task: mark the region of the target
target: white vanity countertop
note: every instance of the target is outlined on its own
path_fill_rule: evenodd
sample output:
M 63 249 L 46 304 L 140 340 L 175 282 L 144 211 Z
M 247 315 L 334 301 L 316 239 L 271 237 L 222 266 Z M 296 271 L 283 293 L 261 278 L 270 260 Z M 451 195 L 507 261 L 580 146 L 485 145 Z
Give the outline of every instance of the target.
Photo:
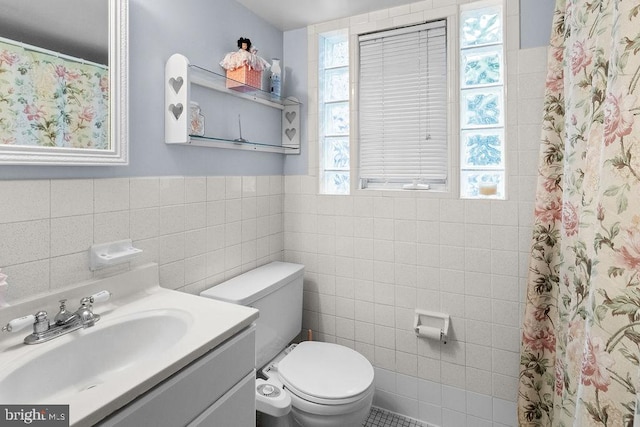
M 52 320 L 55 315 L 59 298 L 68 298 L 67 309 L 75 310 L 76 300 L 104 289 L 112 291 L 112 299 L 105 303 L 94 305 L 94 312 L 101 315 L 101 320 L 92 327 L 75 331 L 41 344 L 24 345 L 21 340 L 32 331 L 30 327 L 16 333 L 0 335 L 0 404 L 70 404 L 70 426 L 90 426 L 127 404 L 250 325 L 259 317 L 257 310 L 161 288 L 157 284 L 157 265 L 151 264 L 142 268 L 106 279 L 90 282 L 83 286 L 64 289 L 57 292 L 0 310 L 0 322 L 3 326 L 11 319 L 45 309 Z M 127 321 L 152 316 L 146 327 L 140 338 L 154 349 L 146 352 L 144 345 L 137 350 L 140 355 L 120 365 L 109 360 L 94 362 L 95 367 L 115 365 L 117 369 L 108 369 L 103 373 L 88 375 L 89 388 L 79 379 L 69 386 L 62 384 L 58 390 L 41 392 L 38 387 L 54 388 L 59 376 L 62 383 L 69 375 L 55 375 L 67 368 L 74 375 L 74 365 L 82 371 L 83 343 L 94 341 L 88 334 L 110 341 L 106 347 L 104 358 L 130 357 L 125 347 L 136 345 L 118 341 L 118 332 Z M 154 341 L 150 336 L 154 334 L 155 318 L 158 314 L 158 328 L 162 329 L 162 316 L 166 314 L 177 319 L 172 333 Z M 35 364 L 49 364 L 43 374 L 34 373 L 37 379 L 31 378 L 31 371 L 42 369 Z M 24 381 L 16 377 L 15 372 L 26 372 Z M 96 355 L 94 350 L 93 360 L 102 358 L 103 351 Z M 32 396 L 37 398 L 26 401 L 25 396 Z M 52 378 L 39 378 L 44 375 Z

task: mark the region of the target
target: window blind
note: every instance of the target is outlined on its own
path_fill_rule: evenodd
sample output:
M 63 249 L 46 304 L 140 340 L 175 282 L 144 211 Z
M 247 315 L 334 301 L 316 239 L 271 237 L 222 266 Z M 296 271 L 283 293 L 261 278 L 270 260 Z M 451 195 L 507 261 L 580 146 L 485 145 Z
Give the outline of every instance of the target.
M 447 92 L 446 20 L 360 36 L 359 121 L 359 153 L 361 187 L 379 184 L 390 186 L 414 182 L 443 184 L 447 182 L 449 170 L 448 159 L 447 120 Z

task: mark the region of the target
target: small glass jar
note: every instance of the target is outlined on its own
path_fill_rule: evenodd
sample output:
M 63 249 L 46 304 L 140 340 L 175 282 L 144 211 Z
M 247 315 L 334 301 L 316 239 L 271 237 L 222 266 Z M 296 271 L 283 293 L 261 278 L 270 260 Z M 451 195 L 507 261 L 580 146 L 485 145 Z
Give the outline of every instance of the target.
M 201 111 L 199 104 L 195 102 L 190 102 L 190 111 L 189 134 L 196 136 L 204 136 L 205 132 L 205 118 Z

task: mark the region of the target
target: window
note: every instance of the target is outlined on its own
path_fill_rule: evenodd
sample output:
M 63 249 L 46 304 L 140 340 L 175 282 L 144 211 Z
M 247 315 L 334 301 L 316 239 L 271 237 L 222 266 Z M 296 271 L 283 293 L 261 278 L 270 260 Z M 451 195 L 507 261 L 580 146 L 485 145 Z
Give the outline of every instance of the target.
M 449 153 L 447 129 L 448 118 L 447 39 L 446 19 L 422 24 L 359 36 L 360 59 L 359 76 L 359 164 L 361 188 L 388 188 L 445 189 L 449 178 Z
M 349 133 L 350 127 L 349 86 L 349 50 L 348 37 L 345 31 L 320 34 L 319 41 L 319 137 L 321 150 L 320 155 L 320 192 L 324 194 L 350 194 L 350 154 Z
M 320 192 L 326 194 L 348 194 L 351 187 L 378 189 L 428 189 L 438 191 L 459 191 L 461 198 L 506 199 L 505 92 L 504 0 L 482 0 L 460 5 L 456 16 L 453 7 L 423 15 L 427 21 L 403 27 L 349 36 L 347 30 L 319 34 L 318 43 L 318 127 Z M 365 23 L 365 28 L 384 28 L 388 20 Z M 349 140 L 357 144 L 357 159 L 350 159 Z M 352 84 L 357 90 L 357 99 L 349 100 Z M 357 173 L 350 178 L 350 164 L 357 163 Z M 349 50 L 356 68 L 349 71 Z M 350 29 L 356 34 L 364 28 L 359 25 Z M 358 122 L 349 123 L 351 117 Z
M 461 198 L 505 198 L 505 129 L 504 106 L 504 74 L 503 15 L 501 2 L 481 2 L 461 8 L 460 23 L 460 144 L 460 171 Z

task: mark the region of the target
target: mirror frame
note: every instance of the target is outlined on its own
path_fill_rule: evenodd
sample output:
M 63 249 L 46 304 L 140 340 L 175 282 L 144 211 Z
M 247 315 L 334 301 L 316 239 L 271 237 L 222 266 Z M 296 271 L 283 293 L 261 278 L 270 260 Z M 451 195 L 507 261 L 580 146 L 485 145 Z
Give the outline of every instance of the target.
M 129 165 L 129 152 L 128 141 L 129 137 L 128 120 L 128 0 L 109 0 L 109 71 L 110 85 L 109 118 L 111 149 L 105 150 L 74 148 L 0 145 L 0 165 L 77 165 L 102 166 Z

